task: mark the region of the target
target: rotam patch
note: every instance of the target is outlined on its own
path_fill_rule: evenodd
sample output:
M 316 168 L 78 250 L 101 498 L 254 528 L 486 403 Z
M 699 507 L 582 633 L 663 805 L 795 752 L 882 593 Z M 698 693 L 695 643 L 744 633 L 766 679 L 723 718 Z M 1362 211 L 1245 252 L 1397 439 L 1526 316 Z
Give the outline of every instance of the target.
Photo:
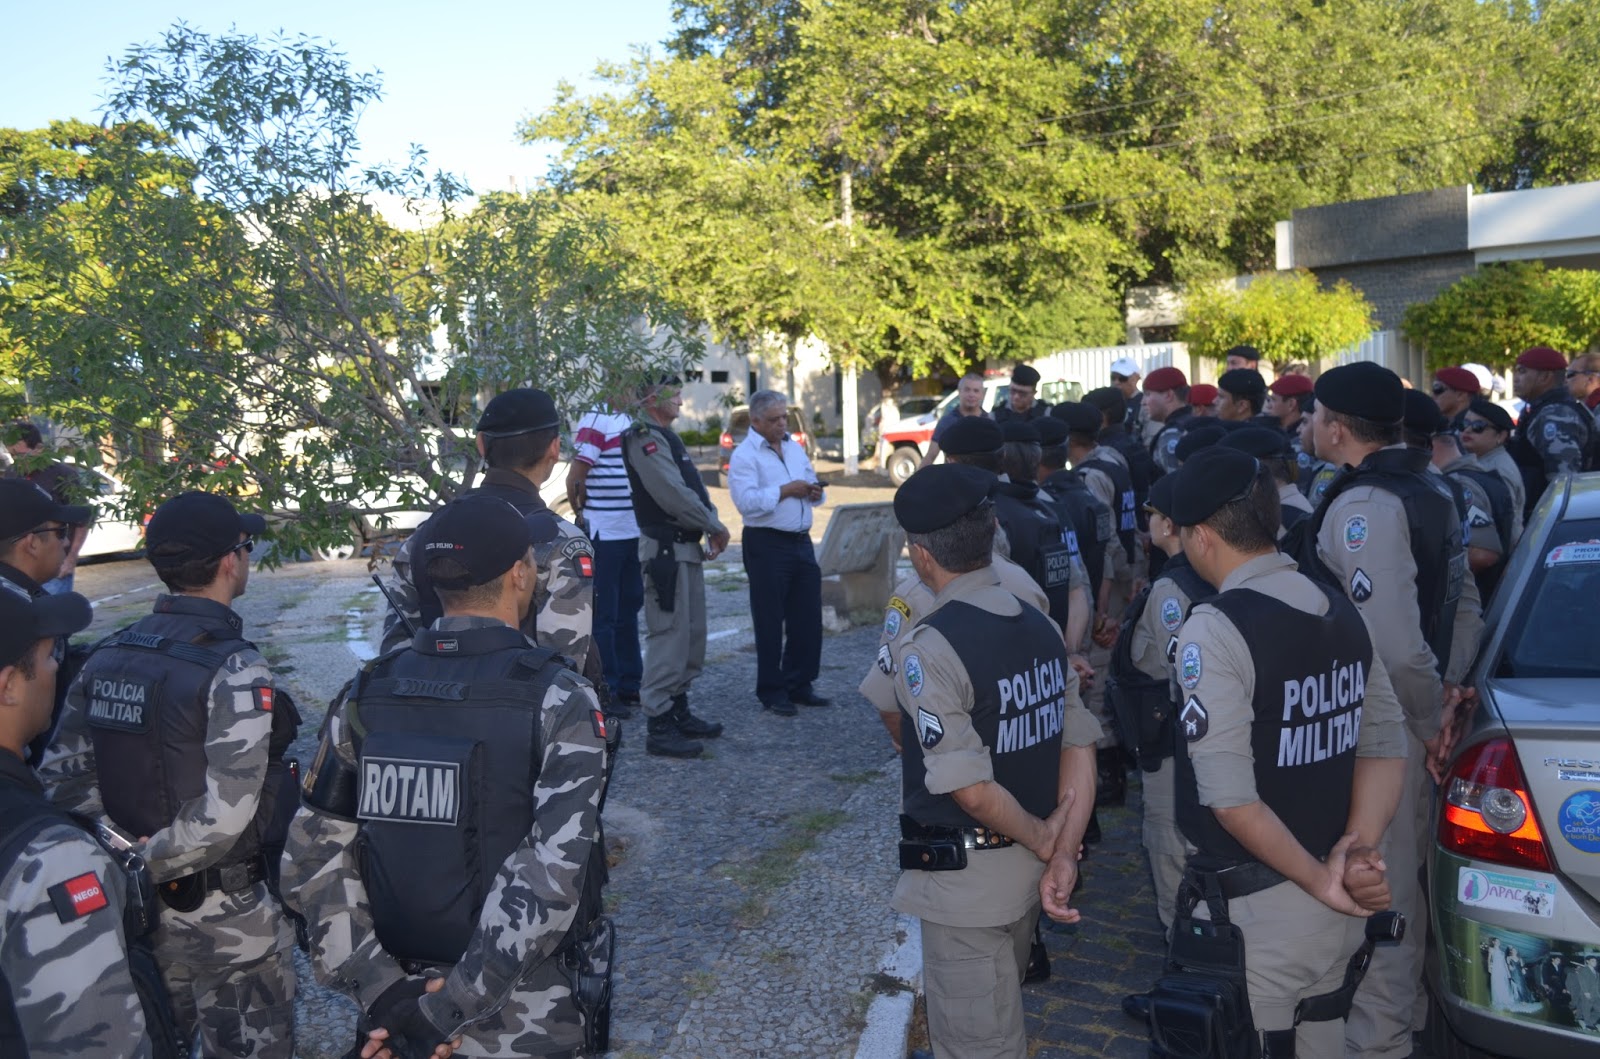
M 88 872 L 51 887 L 46 891 L 61 923 L 68 923 L 109 906 L 109 901 L 104 888 L 95 872 Z
M 1176 597 L 1167 597 L 1161 602 L 1160 617 L 1164 629 L 1169 632 L 1175 632 L 1182 623 L 1182 611 Z
M 1368 524 L 1365 516 L 1357 514 L 1348 517 L 1343 527 L 1344 545 L 1347 551 L 1354 552 L 1361 550 L 1367 542 L 1368 536 Z
M 1183 645 L 1181 653 L 1180 672 L 1180 682 L 1184 688 L 1193 690 L 1200 681 L 1203 671 L 1201 650 L 1198 644 L 1192 642 Z
M 1197 696 L 1190 696 L 1185 703 L 1178 719 L 1186 740 L 1191 743 L 1204 737 L 1208 730 L 1208 715 Z
M 590 557 L 593 553 L 590 543 L 584 537 L 572 537 L 562 548 L 562 554 L 568 558 Z
M 924 748 L 931 749 L 937 745 L 943 738 L 944 732 L 939 718 L 931 712 L 919 708 L 917 712 L 917 720 L 919 740 Z
M 1365 603 L 1372 597 L 1374 585 L 1370 578 L 1361 568 L 1357 568 L 1352 574 L 1349 586 L 1351 599 L 1358 603 Z

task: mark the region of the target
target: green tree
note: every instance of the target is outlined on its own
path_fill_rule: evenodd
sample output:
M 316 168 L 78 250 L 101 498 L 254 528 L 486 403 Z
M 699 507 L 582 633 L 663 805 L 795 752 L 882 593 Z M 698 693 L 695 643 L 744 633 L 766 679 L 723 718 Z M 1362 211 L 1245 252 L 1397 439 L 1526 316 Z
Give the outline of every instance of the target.
M 1241 290 L 1219 284 L 1196 284 L 1185 291 L 1185 319 L 1177 335 L 1196 353 L 1221 362 L 1227 349 L 1241 343 L 1251 344 L 1280 372 L 1290 363 L 1315 361 L 1363 340 L 1373 331 L 1372 310 L 1362 294 L 1341 281 L 1331 289 L 1322 289 L 1311 272 L 1297 271 L 1255 276 Z
M 1430 368 L 1476 362 L 1498 369 L 1509 368 L 1522 350 L 1535 345 L 1548 345 L 1570 355 L 1586 351 L 1600 341 L 1600 274 L 1585 270 L 1548 269 L 1540 262 L 1510 262 L 1485 265 L 1454 283 L 1431 300 L 1408 307 L 1402 324 L 1406 336 L 1423 347 Z

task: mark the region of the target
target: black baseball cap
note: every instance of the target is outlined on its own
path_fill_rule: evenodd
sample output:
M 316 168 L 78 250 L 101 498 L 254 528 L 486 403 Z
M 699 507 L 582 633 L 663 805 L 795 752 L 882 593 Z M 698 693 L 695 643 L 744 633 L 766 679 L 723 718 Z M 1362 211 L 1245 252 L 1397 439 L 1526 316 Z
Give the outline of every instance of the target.
M 991 499 L 998 485 L 998 477 L 989 472 L 969 465 L 943 464 L 921 469 L 910 476 L 896 492 L 893 502 L 895 516 L 904 529 L 912 533 L 930 533 L 950 525 Z
M 59 504 L 41 485 L 23 478 L 0 479 L 0 539 L 9 540 L 20 536 L 50 521 L 58 521 L 73 525 L 87 524 L 91 519 L 92 511 L 89 507 Z
M 547 543 L 557 536 L 557 527 L 554 516 L 544 512 L 526 518 L 508 502 L 498 497 L 475 494 L 461 497 L 447 505 L 429 519 L 423 534 L 420 562 L 446 557 L 454 560 L 467 571 L 465 578 L 445 579 L 428 570 L 430 580 L 437 586 L 449 589 L 463 589 L 486 584 L 503 575 L 537 543 Z
M 87 598 L 76 593 L 31 597 L 8 585 L 0 590 L 0 668 L 16 665 L 39 640 L 74 634 L 86 628 L 92 620 L 92 610 Z
M 489 438 L 508 437 L 543 430 L 559 428 L 561 421 L 554 400 L 546 391 L 530 388 L 516 388 L 502 393 L 493 398 L 486 407 L 476 427 L 477 433 Z
M 146 548 L 151 561 L 162 565 L 221 557 L 236 546 L 240 533 L 255 537 L 265 530 L 265 519 L 259 514 L 239 512 L 225 496 L 191 490 L 171 498 L 158 507 L 146 526 Z

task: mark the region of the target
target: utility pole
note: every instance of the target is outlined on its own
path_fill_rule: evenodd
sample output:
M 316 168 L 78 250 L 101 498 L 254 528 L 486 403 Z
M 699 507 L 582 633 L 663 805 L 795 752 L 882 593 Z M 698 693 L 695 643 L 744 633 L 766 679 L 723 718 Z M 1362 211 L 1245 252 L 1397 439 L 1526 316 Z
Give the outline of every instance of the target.
M 846 476 L 853 476 L 859 472 L 860 416 L 858 405 L 858 382 L 857 369 L 853 359 L 845 366 L 842 389 L 844 469 Z M 849 160 L 845 158 L 840 175 L 841 220 L 846 236 L 847 246 L 853 246 L 853 176 Z

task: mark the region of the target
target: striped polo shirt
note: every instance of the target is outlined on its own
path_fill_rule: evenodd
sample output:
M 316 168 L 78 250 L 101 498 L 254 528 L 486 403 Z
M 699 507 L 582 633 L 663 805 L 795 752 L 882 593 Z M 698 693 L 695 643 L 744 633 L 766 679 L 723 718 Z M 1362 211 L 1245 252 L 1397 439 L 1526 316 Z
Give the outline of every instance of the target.
M 623 435 L 634 423 L 630 416 L 605 410 L 591 410 L 580 419 L 575 439 L 575 458 L 591 466 L 586 484 L 587 504 L 583 511 L 595 540 L 620 540 L 638 537 L 640 533 L 633 511 L 630 484 L 623 458 Z

